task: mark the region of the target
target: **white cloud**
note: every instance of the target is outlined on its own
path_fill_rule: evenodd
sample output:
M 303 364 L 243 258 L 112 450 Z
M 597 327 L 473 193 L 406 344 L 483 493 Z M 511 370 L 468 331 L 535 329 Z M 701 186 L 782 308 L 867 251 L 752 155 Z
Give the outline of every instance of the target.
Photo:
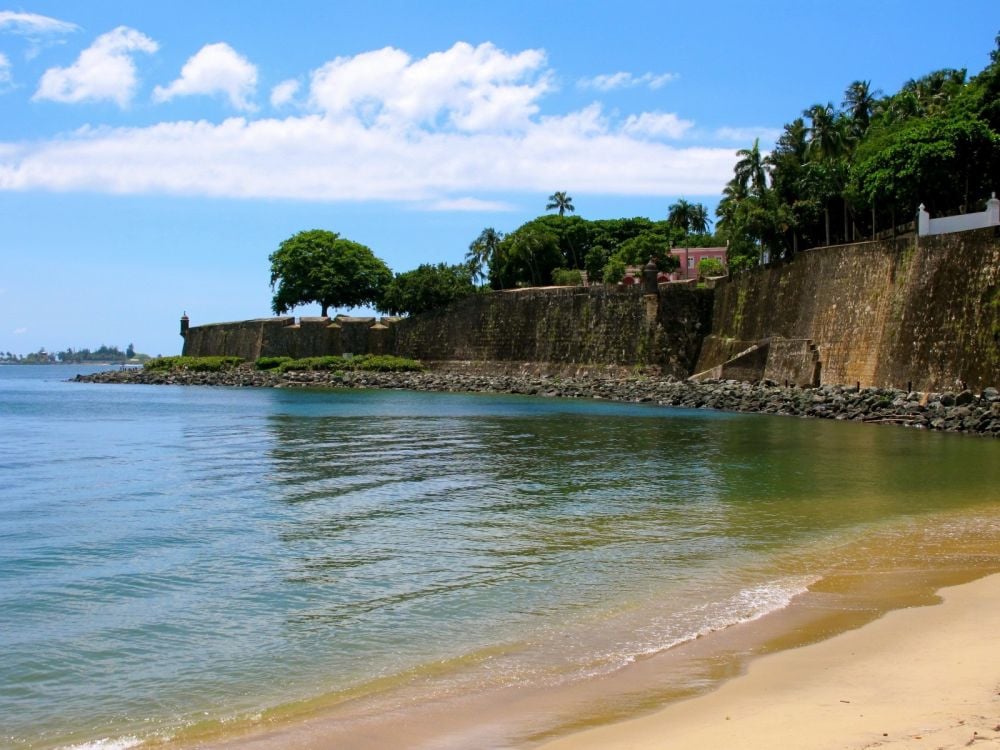
M 290 79 L 282 82 L 273 87 L 270 97 L 271 106 L 279 108 L 291 102 L 300 89 L 300 84 L 298 80 Z
M 622 132 L 638 137 L 667 138 L 679 139 L 694 125 L 693 121 L 680 119 L 675 113 L 644 112 L 639 115 L 629 115 L 622 127 Z
M 250 100 L 255 92 L 257 81 L 257 68 L 249 60 L 238 53 L 226 43 L 217 43 L 204 46 L 183 65 L 180 78 L 165 87 L 157 86 L 153 93 L 154 100 L 161 102 L 168 101 L 177 96 L 225 94 L 233 107 L 239 110 L 253 110 L 254 106 Z
M 38 100 L 50 100 L 67 103 L 106 100 L 115 101 L 121 107 L 125 107 L 133 96 L 138 82 L 136 68 L 131 55 L 136 52 L 155 53 L 159 44 L 140 32 L 125 26 L 121 26 L 98 37 L 90 47 L 83 51 L 73 65 L 65 68 L 51 68 L 44 73 L 33 99 Z
M 636 195 L 717 194 L 730 177 L 735 158 L 732 148 L 676 148 L 609 129 L 593 109 L 563 117 L 542 118 L 519 133 L 433 132 L 365 126 L 352 119 L 326 118 L 318 115 L 250 121 L 237 117 L 215 125 L 204 121 L 164 123 L 146 128 L 86 128 L 59 138 L 32 144 L 0 145 L 0 190 L 74 190 L 132 194 L 158 193 L 246 198 L 282 198 L 325 201 L 381 200 L 431 202 L 482 192 L 551 191 L 551 184 L 571 184 L 577 193 Z
M 780 136 L 783 130 L 776 128 L 758 126 L 760 127 L 722 127 L 717 129 L 713 136 L 718 140 L 750 144 L 756 137 L 765 142 L 775 142 Z
M 20 327 L 13 330 L 13 335 L 23 335 L 27 333 L 29 329 L 25 327 Z
M 508 202 L 479 199 L 472 197 L 457 198 L 436 200 L 429 204 L 422 206 L 425 210 L 440 211 L 496 212 L 505 212 L 512 211 L 516 208 Z
M 580 79 L 577 83 L 578 87 L 594 89 L 601 91 L 609 91 L 622 88 L 632 88 L 642 86 L 655 90 L 678 78 L 679 74 L 671 73 L 655 74 L 648 72 L 639 76 L 626 72 L 619 72 L 611 74 L 603 74 L 588 78 Z
M 6 89 L 12 82 L 12 69 L 9 59 L 0 51 L 0 92 Z
M 692 124 L 673 113 L 643 113 L 626 117 L 604 112 L 599 103 L 562 115 L 541 115 L 541 102 L 553 76 L 541 50 L 508 53 L 487 43 L 476 47 L 461 43 L 416 61 L 404 52 L 388 48 L 332 61 L 313 72 L 307 102 L 312 112 L 283 118 L 231 118 L 222 122 L 194 121 L 165 122 L 146 127 L 89 127 L 37 142 L 0 142 L 0 190 L 87 191 L 126 194 L 164 194 L 319 201 L 402 201 L 424 210 L 507 210 L 509 205 L 481 197 L 520 192 L 550 193 L 553 185 L 571 185 L 574 193 L 663 196 L 717 194 L 730 177 L 736 157 L 732 148 L 674 147 L 661 139 L 682 137 Z M 290 84 L 277 99 L 294 95 Z
M 75 32 L 80 28 L 74 24 L 38 14 L 12 11 L 0 11 L 0 30 L 8 30 L 13 33 L 31 37 L 41 34 L 61 34 Z
M 509 54 L 487 42 L 475 47 L 461 41 L 446 51 L 433 53 L 415 61 L 405 52 L 389 47 L 349 57 L 339 57 L 312 73 L 310 100 L 314 107 L 332 117 L 351 116 L 367 124 L 400 127 L 414 124 L 443 125 L 465 132 L 520 129 L 539 111 L 537 101 L 550 87 L 544 53 L 538 49 Z

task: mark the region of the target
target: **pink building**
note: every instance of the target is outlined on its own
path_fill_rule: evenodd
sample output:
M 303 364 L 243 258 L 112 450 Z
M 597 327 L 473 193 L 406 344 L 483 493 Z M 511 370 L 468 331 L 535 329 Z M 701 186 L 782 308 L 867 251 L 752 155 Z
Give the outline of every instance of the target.
M 698 262 L 704 258 L 713 258 L 718 260 L 722 263 L 723 267 L 727 267 L 727 247 L 681 248 L 674 247 L 670 251 L 671 255 L 677 257 L 680 264 L 679 269 L 671 275 L 678 280 L 698 278 Z

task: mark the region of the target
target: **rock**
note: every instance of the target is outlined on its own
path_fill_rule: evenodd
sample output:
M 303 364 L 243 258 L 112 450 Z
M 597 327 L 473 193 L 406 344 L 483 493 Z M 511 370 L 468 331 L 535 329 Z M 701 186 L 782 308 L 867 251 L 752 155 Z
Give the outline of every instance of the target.
M 968 390 L 964 390 L 955 397 L 955 405 L 960 406 L 971 404 L 975 399 L 974 394 Z
M 942 405 L 946 407 L 954 406 L 956 403 L 956 399 L 955 394 L 948 392 L 941 394 L 939 400 Z

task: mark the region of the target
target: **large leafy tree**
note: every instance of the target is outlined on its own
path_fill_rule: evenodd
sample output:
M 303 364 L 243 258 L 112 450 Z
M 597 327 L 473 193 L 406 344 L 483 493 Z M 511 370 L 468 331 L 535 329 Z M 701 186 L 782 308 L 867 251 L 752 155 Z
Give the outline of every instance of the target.
M 412 315 L 440 308 L 471 295 L 477 292 L 472 277 L 472 270 L 468 264 L 449 265 L 440 263 L 436 265 L 424 264 L 411 271 L 396 274 L 385 290 L 378 308 L 388 313 Z
M 546 206 L 546 210 L 557 210 L 559 215 L 562 216 L 567 212 L 574 212 L 575 208 L 572 203 L 572 197 L 568 195 L 565 191 L 558 191 L 550 195 Z
M 278 315 L 300 305 L 319 302 L 324 317 L 331 307 L 354 307 L 366 305 L 378 306 L 385 288 L 392 279 L 392 272 L 368 247 L 340 237 L 337 233 L 325 230 L 307 230 L 299 233 L 283 241 L 269 257 L 271 268 L 270 282 L 273 292 L 272 309 Z

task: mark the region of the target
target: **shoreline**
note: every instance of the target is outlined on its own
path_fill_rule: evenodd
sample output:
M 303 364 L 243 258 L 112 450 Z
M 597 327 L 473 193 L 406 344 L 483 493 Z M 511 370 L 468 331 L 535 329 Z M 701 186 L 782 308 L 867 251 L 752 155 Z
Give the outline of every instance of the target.
M 425 372 L 295 371 L 280 374 L 272 370 L 255 370 L 250 364 L 218 372 L 175 370 L 167 372 L 126 369 L 75 376 L 74 382 L 132 384 L 225 386 L 229 387 L 399 389 L 419 391 L 485 393 L 606 400 L 696 409 L 705 408 L 731 412 L 769 414 L 908 426 L 912 428 L 1000 437 L 1000 391 L 987 387 L 980 395 L 967 391 L 935 393 L 909 392 L 892 388 L 859 388 L 831 385 L 809 388 L 782 385 L 768 381 L 753 383 L 732 380 L 693 382 L 654 375 L 641 375 L 624 368 L 581 368 L 565 377 L 547 374 L 529 365 L 519 368 L 503 364 L 451 363 Z
M 803 750 L 850 750 L 876 747 L 949 749 L 1000 743 L 1000 663 L 996 659 L 996 633 L 1000 631 L 1000 574 L 993 575 L 938 591 L 943 603 L 891 611 L 871 623 L 804 647 L 768 654 L 753 661 L 746 672 L 705 695 L 673 704 L 650 715 L 584 730 L 542 745 L 540 750 L 651 750 L 668 747 L 672 750 L 705 750 L 722 747 L 738 747 L 747 750 L 794 747 Z
M 897 742 L 893 747 L 957 748 L 967 746 L 973 732 L 1000 743 L 1000 715 L 1000 666 L 993 657 L 995 634 L 1000 626 L 1000 573 L 995 565 L 939 570 L 882 570 L 873 574 L 830 575 L 789 604 L 766 615 L 713 632 L 640 659 L 616 671 L 560 686 L 542 685 L 424 701 L 407 687 L 391 704 L 360 697 L 324 706 L 323 700 L 267 715 L 252 725 L 166 742 L 178 750 L 282 750 L 312 747 L 356 747 L 371 750 L 400 747 L 464 750 L 469 747 L 547 750 L 714 750 L 720 746 L 746 749 L 857 750 Z M 925 738 L 936 732 L 954 744 L 898 744 L 910 734 L 893 721 L 910 720 L 910 713 L 892 714 L 898 703 L 914 701 L 911 692 L 926 690 L 919 705 L 935 704 L 939 684 L 958 708 L 948 705 L 946 723 L 917 727 Z M 856 709 L 862 739 L 844 738 L 840 727 L 850 709 Z M 985 586 L 972 602 L 954 604 L 952 591 Z M 894 674 L 900 664 L 928 665 L 921 675 Z M 777 660 L 779 669 L 763 684 L 756 673 Z M 811 737 L 827 741 L 810 745 Z

